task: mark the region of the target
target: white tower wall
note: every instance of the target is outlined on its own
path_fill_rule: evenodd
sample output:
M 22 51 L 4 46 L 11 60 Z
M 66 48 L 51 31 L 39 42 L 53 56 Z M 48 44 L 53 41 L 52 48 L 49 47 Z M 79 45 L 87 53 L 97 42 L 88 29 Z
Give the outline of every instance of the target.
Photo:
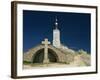
M 60 31 L 58 30 L 53 30 L 53 46 L 58 47 L 56 48 L 60 48 Z

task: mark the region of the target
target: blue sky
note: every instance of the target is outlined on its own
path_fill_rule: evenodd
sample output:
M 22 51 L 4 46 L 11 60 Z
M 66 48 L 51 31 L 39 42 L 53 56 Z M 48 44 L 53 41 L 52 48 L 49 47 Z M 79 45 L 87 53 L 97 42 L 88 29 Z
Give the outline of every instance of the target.
M 75 50 L 83 49 L 84 50 L 88 52 L 92 51 L 91 50 L 90 48 L 91 44 L 90 45 L 91 41 L 90 39 L 91 39 L 90 35 L 91 33 L 90 29 L 91 31 L 91 26 L 90 21 L 91 15 L 86 13 L 77 13 L 61 12 L 52 12 L 40 11 L 36 11 L 24 10 L 23 13 L 23 50 L 24 52 L 33 47 L 34 47 L 39 44 L 45 39 L 43 38 L 48 38 L 50 42 L 51 41 L 52 43 L 53 35 L 53 29 L 55 28 L 54 24 L 55 20 L 55 16 L 57 16 L 58 20 L 58 29 L 59 27 L 61 34 L 60 32 L 61 36 L 61 43 Z

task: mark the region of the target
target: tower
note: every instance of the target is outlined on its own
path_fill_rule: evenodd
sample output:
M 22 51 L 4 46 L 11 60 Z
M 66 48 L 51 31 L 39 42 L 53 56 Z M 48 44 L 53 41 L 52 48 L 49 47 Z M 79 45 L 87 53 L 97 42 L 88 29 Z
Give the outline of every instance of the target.
M 58 21 L 56 16 L 55 23 L 55 29 L 53 31 L 53 46 L 57 48 L 60 48 L 60 44 L 61 46 L 60 41 L 60 30 L 58 28 Z

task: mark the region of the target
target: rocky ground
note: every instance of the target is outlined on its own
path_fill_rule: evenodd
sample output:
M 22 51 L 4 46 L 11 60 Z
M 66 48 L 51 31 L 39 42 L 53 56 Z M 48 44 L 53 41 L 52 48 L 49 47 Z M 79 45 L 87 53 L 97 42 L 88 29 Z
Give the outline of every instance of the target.
M 68 65 L 70 64 L 66 64 L 56 63 L 51 63 L 47 64 L 38 64 L 28 65 L 24 65 L 23 67 L 24 69 L 28 69 L 41 68 L 52 67 L 50 68 L 54 67 L 52 68 L 65 67 L 75 67 L 77 65 L 72 64 Z
M 71 65 L 64 64 L 58 63 L 50 63 L 48 64 L 38 64 L 28 65 L 24 65 L 23 68 L 26 69 L 41 68 L 52 67 L 54 68 L 55 66 L 55 68 L 58 67 L 71 67 Z
M 75 56 L 74 61 L 69 64 L 63 63 L 56 63 L 42 64 L 36 63 L 32 64 L 28 64 L 24 65 L 26 64 L 23 65 L 23 69 L 28 69 L 41 68 L 52 67 L 50 68 L 54 67 L 52 68 L 63 67 L 79 67 L 86 66 L 90 66 L 90 56 L 86 56 L 85 54 L 85 56 L 82 54 Z

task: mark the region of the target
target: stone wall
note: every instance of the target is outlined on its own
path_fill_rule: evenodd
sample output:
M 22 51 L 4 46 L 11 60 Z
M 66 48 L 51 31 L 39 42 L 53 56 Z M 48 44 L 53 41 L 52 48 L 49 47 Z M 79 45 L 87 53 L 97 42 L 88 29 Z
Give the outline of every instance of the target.
M 66 53 L 57 48 L 53 47 L 55 46 L 49 45 L 48 44 L 48 49 L 49 49 L 54 52 L 52 53 L 56 55 L 58 60 L 56 61 L 59 62 L 68 63 L 72 61 L 73 59 L 74 61 L 74 58 L 71 54 L 66 52 Z M 28 51 L 25 53 L 24 54 L 24 61 L 33 62 L 33 57 L 34 59 L 35 55 L 37 52 L 38 51 L 44 48 L 44 44 L 43 46 L 42 44 L 37 46 L 33 48 L 32 48 Z

